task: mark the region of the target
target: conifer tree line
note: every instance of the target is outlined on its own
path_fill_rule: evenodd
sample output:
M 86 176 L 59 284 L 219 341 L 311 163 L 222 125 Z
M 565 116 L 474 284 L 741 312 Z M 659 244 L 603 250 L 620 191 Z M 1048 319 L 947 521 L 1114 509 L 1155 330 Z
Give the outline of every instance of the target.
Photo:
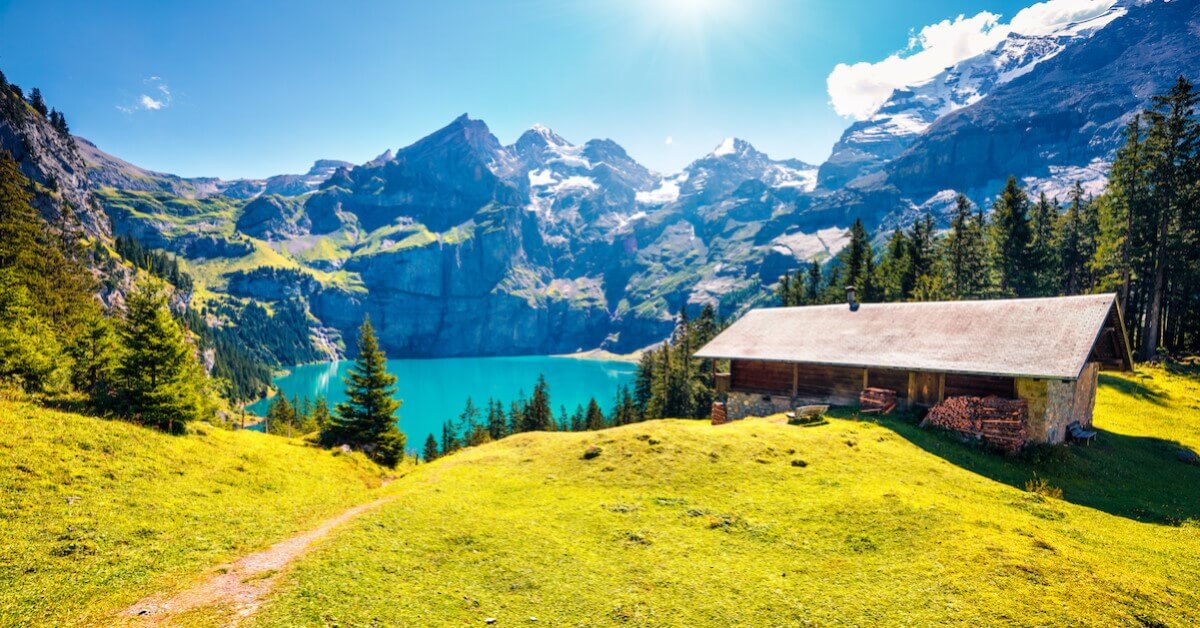
M 626 385 L 618 388 L 608 415 L 604 411 L 593 396 L 585 406 L 579 404 L 571 414 L 560 404 L 557 417 L 553 410 L 549 386 L 543 374 L 538 376 L 531 397 L 526 398 L 523 392 L 506 409 L 503 402 L 489 398 L 482 409 L 469 396 L 462 412 L 457 418 L 445 421 L 439 438 L 429 434 L 422 448 L 422 459 L 429 461 L 467 447 L 475 446 L 501 439 L 512 434 L 536 431 L 590 431 L 642 421 L 643 417 L 636 411 L 632 393 Z
M 851 226 L 848 245 L 823 269 L 816 261 L 781 279 L 777 291 L 781 304 L 789 306 L 844 302 L 846 286 L 855 286 L 860 302 L 879 302 L 1050 296 L 1110 292 L 1118 294 L 1131 343 L 1140 360 L 1154 359 L 1161 353 L 1175 354 L 1200 352 L 1200 122 L 1196 89 L 1182 76 L 1167 93 L 1153 98 L 1150 107 L 1128 123 L 1104 193 L 1094 198 L 1086 195 L 1078 181 L 1063 200 L 1039 194 L 1034 198 L 1011 176 L 987 213 L 960 194 L 946 231 L 939 234 L 930 215 L 919 217 L 909 228 L 894 230 L 880 251 L 873 250 L 872 237 L 859 219 Z

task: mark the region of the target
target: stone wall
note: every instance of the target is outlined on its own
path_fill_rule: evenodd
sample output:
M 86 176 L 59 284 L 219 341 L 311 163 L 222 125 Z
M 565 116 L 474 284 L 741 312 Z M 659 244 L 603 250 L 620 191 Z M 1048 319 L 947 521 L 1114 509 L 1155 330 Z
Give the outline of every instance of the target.
M 1077 420 L 1086 427 L 1091 425 L 1095 399 L 1095 391 L 1098 375 L 1098 365 L 1090 362 L 1084 369 L 1079 380 L 1071 381 L 1019 378 L 1017 382 L 1018 397 L 1027 401 L 1029 410 L 1028 431 L 1029 442 L 1040 443 L 1059 443 L 1065 441 L 1067 425 Z
M 739 392 L 729 392 L 725 405 L 726 415 L 729 420 L 736 420 L 748 417 L 762 417 L 789 411 L 793 408 L 792 400 L 789 396 L 768 395 Z

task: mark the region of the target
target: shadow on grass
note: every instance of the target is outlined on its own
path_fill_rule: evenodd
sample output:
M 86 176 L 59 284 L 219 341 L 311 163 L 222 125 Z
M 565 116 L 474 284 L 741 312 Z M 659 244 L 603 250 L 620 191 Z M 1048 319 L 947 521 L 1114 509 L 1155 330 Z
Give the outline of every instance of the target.
M 1131 378 L 1117 377 L 1102 373 L 1099 377 L 1099 385 L 1111 388 L 1124 395 L 1160 406 L 1166 406 L 1163 394 L 1159 391 Z
M 1200 520 L 1200 467 L 1181 462 L 1176 455 L 1183 447 L 1177 442 L 1156 438 L 1132 436 L 1100 430 L 1096 441 L 1090 446 L 1034 447 L 1019 456 L 1005 456 L 959 440 L 949 432 L 919 428 L 915 417 L 907 415 L 863 416 L 850 409 L 830 414 L 841 418 L 877 422 L 922 449 L 969 471 L 1022 490 L 1035 475 L 1062 490 L 1064 501 L 1138 521 L 1168 525 L 1179 525 L 1189 520 Z

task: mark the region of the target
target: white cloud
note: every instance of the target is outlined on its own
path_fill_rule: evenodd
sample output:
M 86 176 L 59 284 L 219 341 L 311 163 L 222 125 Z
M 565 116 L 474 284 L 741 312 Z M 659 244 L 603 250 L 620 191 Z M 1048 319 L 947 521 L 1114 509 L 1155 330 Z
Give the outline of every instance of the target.
M 914 85 L 933 77 L 947 67 L 995 47 L 1012 32 L 1033 35 L 1047 34 L 1064 25 L 1100 15 L 1115 4 L 1115 0 L 1047 0 L 1018 11 L 1010 23 L 1001 23 L 1000 15 L 985 11 L 970 17 L 962 15 L 923 27 L 910 37 L 908 47 L 880 61 L 837 64 L 826 80 L 831 104 L 838 114 L 859 119 L 870 117 L 895 89 Z
M 140 107 L 149 110 L 157 110 L 162 109 L 165 105 L 163 101 L 157 100 L 145 94 L 142 94 L 140 100 Z
M 1027 7 L 1016 14 L 1010 23 L 1011 31 L 1029 35 L 1043 35 L 1052 32 L 1058 28 L 1071 23 L 1091 19 L 1105 12 L 1115 4 L 1117 0 L 1048 0 Z
M 142 81 L 156 96 L 143 92 L 129 104 L 117 105 L 117 109 L 127 114 L 131 114 L 140 110 L 155 111 L 167 108 L 172 100 L 172 93 L 168 85 L 159 76 L 152 76 Z
M 668 146 L 673 144 L 673 137 L 668 135 L 665 139 L 665 145 L 669 145 Z

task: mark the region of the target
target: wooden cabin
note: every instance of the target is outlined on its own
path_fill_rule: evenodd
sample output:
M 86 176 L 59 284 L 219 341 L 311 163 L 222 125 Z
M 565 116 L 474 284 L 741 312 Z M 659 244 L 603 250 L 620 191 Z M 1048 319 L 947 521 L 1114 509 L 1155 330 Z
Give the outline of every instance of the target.
M 1026 400 L 1028 442 L 1062 442 L 1072 421 L 1090 428 L 1098 374 L 1101 369 L 1131 370 L 1132 360 L 1121 314 L 1114 294 L 1028 299 L 912 303 L 856 304 L 850 288 L 848 304 L 752 310 L 697 352 L 696 357 L 729 362 L 729 370 L 717 376 L 718 392 L 725 396 L 725 412 L 730 420 L 776 413 L 803 404 L 857 405 L 860 392 L 869 387 L 895 391 L 898 405 L 930 407 L 950 397 L 995 397 Z

